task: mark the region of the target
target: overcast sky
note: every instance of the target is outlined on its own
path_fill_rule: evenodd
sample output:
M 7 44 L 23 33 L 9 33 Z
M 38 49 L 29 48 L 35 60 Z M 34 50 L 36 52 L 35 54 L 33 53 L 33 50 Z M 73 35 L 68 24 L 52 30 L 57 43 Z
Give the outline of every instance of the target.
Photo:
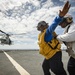
M 38 33 L 39 33 L 36 29 L 36 27 L 38 23 L 38 22 L 43 20 L 50 24 L 51 24 L 56 15 L 58 15 L 60 9 L 62 9 L 63 4 L 68 0 L 17 0 L 19 1 L 15 0 L 1 0 L 0 3 L 0 29 L 6 32 L 6 33 L 13 34 L 10 37 L 13 42 L 14 43 L 10 46 L 6 45 L 0 45 L 0 49 L 38 49 L 37 41 Z M 74 19 L 75 17 L 75 0 L 69 0 L 71 4 L 71 7 L 68 13 L 72 15 Z M 62 30 L 61 27 L 58 26 L 55 31 L 58 33 L 56 34 L 61 34 L 63 32 L 63 28 Z M 0 34 L 2 34 L 1 32 Z M 0 37 L 2 37 L 1 35 Z M 75 22 L 75 19 L 74 20 Z

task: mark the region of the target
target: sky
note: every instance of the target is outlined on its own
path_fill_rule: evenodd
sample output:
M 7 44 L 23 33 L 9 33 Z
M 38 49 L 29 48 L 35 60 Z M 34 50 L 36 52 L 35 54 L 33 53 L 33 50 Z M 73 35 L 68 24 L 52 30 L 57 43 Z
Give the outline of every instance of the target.
M 1 0 L 0 3 L 0 30 L 1 30 L 11 35 L 10 38 L 13 42 L 13 44 L 9 46 L 10 45 L 0 45 L 0 49 L 37 49 L 39 48 L 37 42 L 39 31 L 37 31 L 36 27 L 38 23 L 38 22 L 43 20 L 47 22 L 50 25 L 55 17 L 56 16 L 59 14 L 59 10 L 63 8 L 62 7 L 67 0 L 17 0 L 19 1 L 15 0 Z M 69 0 L 71 4 L 71 7 L 68 13 L 72 15 L 73 17 L 74 19 L 75 17 L 74 15 L 75 11 L 74 13 L 75 7 L 75 0 Z M 55 31 L 58 33 L 56 34 L 62 34 L 63 30 L 62 28 L 58 26 Z M 2 37 L 2 35 L 4 34 L 0 33 L 0 37 Z M 75 22 L 75 19 L 74 20 Z

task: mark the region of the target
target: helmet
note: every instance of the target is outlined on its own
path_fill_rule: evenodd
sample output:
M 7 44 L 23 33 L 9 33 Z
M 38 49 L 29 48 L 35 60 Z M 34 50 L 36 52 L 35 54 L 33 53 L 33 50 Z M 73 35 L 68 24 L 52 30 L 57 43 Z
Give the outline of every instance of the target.
M 67 22 L 65 23 L 69 24 L 73 22 L 73 17 L 70 15 L 66 15 L 60 23 L 59 25 L 64 22 Z
M 49 24 L 44 21 L 40 21 L 38 24 L 39 28 L 41 25 L 44 26 Z

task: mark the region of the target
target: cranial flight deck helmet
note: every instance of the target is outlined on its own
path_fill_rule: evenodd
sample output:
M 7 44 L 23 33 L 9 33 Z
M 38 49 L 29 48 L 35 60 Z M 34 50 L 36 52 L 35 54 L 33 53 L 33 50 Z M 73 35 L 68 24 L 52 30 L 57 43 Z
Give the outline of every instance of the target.
M 43 26 L 45 26 L 49 24 L 44 21 L 40 21 L 38 24 L 38 27 Z
M 73 21 L 73 17 L 71 15 L 67 15 L 63 17 L 63 20 L 58 24 L 61 25 L 61 23 L 66 22 L 68 24 L 72 23 Z

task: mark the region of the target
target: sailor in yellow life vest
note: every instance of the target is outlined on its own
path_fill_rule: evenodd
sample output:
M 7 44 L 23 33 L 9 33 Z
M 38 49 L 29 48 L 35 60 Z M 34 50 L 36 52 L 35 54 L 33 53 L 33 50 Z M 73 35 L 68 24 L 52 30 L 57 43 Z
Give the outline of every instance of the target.
M 60 51 L 61 46 L 58 40 L 55 38 L 56 34 L 54 31 L 55 29 L 59 24 L 62 20 L 64 16 L 65 16 L 68 11 L 70 7 L 69 1 L 67 1 L 64 6 L 62 10 L 61 9 L 58 16 L 56 16 L 56 17 L 50 26 L 48 25 L 49 24 L 44 21 L 40 21 L 37 26 L 37 30 L 40 31 L 41 31 L 41 32 L 38 37 L 38 43 L 40 50 L 39 49 L 40 54 L 42 54 L 45 58 L 42 65 L 43 70 L 44 74 L 45 75 L 51 75 L 50 70 L 49 72 L 50 68 L 52 72 L 56 75 L 67 75 L 63 67 L 62 59 L 62 55 L 61 50 Z

